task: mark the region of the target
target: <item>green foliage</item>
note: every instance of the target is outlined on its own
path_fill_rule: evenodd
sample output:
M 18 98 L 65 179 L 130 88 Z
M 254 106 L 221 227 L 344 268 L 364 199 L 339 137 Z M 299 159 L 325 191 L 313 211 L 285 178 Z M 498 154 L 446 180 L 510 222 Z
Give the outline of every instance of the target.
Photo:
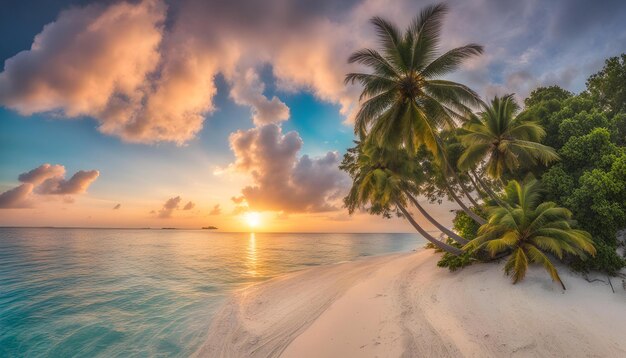
M 453 255 L 446 252 L 437 263 L 437 267 L 447 268 L 453 272 L 463 268 L 470 265 L 477 261 L 473 253 L 467 251 L 460 255 Z
M 560 149 L 559 153 L 561 156 L 563 165 L 567 168 L 568 172 L 578 174 L 582 174 L 582 172 L 596 168 L 605 168 L 609 167 L 614 156 L 619 154 L 620 150 L 618 146 L 611 141 L 611 137 L 609 131 L 604 128 L 595 128 L 588 134 L 578 137 L 571 137 L 564 146 Z
M 615 247 L 607 244 L 601 241 L 595 241 L 596 255 L 592 258 L 586 260 L 582 260 L 574 257 L 571 262 L 572 268 L 577 271 L 582 272 L 599 271 L 604 272 L 610 275 L 614 275 L 618 273 L 620 269 L 626 266 L 626 259 L 622 258 L 616 254 Z
M 615 138 L 616 134 L 617 134 L 616 123 L 610 120 L 609 119 L 606 114 L 595 109 L 590 113 L 585 111 L 576 113 L 571 117 L 562 120 L 559 126 L 559 134 L 561 143 L 565 143 L 572 137 L 579 137 L 588 134 L 597 128 L 605 128 L 611 133 L 611 137 Z
M 626 112 L 626 54 L 623 54 L 619 57 L 614 57 L 610 58 L 605 61 L 605 67 L 599 72 L 591 76 L 587 82 L 587 88 L 592 97 L 597 101 L 601 109 L 605 109 L 612 113 Z
M 406 150 L 398 149 L 380 148 L 372 143 L 364 144 L 357 141 L 357 145 L 346 153 L 340 167 L 350 175 L 353 180 L 353 185 L 344 200 L 345 205 L 351 214 L 357 209 L 365 209 L 372 214 L 379 214 L 389 218 L 394 211 L 393 206 L 398 202 L 406 205 L 406 194 L 415 194 L 418 186 L 423 180 L 418 164 Z
M 546 190 L 546 199 L 553 201 L 569 209 L 580 226 L 591 234 L 598 252 L 596 256 L 585 261 L 573 260 L 571 265 L 580 271 L 597 270 L 613 273 L 626 264 L 616 252 L 617 244 L 616 235 L 618 230 L 626 228 L 626 143 L 626 54 L 608 59 L 603 69 L 589 78 L 586 91 L 578 95 L 573 95 L 554 87 L 536 89 L 525 102 L 527 108 L 519 115 L 537 120 L 547 131 L 543 142 L 556 148 L 562 160 L 546 170 L 532 168 L 531 171 L 540 176 Z M 518 172 L 518 177 L 524 176 L 524 172 Z
M 454 231 L 460 235 L 468 240 L 472 240 L 476 238 L 480 225 L 470 218 L 465 212 L 461 211 L 457 211 L 454 219 L 453 220 L 453 227 Z
M 518 115 L 523 120 L 528 120 L 537 121 L 544 128 L 546 135 L 543 140 L 543 144 L 558 149 L 558 136 L 560 120 L 556 115 L 565 107 L 568 99 L 572 98 L 573 94 L 561 89 L 555 85 L 551 87 L 542 87 L 535 90 L 530 95 L 525 101 L 525 110 Z
M 575 228 L 576 223 L 572 218 L 572 213 L 565 208 L 559 207 L 554 202 L 542 202 L 542 192 L 541 183 L 531 177 L 521 183 L 512 179 L 505 189 L 505 198 L 506 206 L 496 206 L 489 208 L 490 215 L 488 223 L 480 227 L 477 237 L 465 246 L 465 250 L 477 251 L 483 249 L 493 256 L 510 253 L 509 258 L 504 267 L 506 274 L 511 276 L 514 284 L 524 279 L 529 263 L 541 264 L 551 276 L 554 281 L 558 282 L 565 288 L 556 269 L 547 255 L 543 252 L 548 252 L 560 259 L 567 257 L 578 257 L 584 259 L 596 253 L 589 233 Z
M 559 163 L 550 168 L 542 177 L 542 182 L 546 191 L 546 200 L 554 201 L 562 205 L 571 194 L 576 187 L 577 182 L 577 178 L 574 177 L 564 169 L 564 165 Z
M 559 159 L 553 148 L 540 144 L 545 134 L 544 129 L 536 122 L 516 115 L 519 108 L 512 95 L 502 97 L 496 96 L 489 105 L 483 105 L 483 111 L 476 116 L 471 116 L 458 133 L 459 138 L 465 149 L 458 162 L 458 167 L 465 171 L 476 167 L 481 163 L 485 162 L 485 170 L 493 178 L 501 178 L 505 171 L 512 172 L 522 166 L 532 166 L 540 163 L 546 165 Z
M 454 120 L 471 111 L 468 105 L 477 105 L 480 101 L 477 94 L 466 86 L 458 83 L 442 79 L 443 76 L 458 69 L 463 62 L 482 53 L 482 46 L 471 44 L 451 49 L 441 55 L 439 50 L 440 36 L 444 16 L 447 12 L 447 4 L 439 4 L 425 7 L 407 28 L 402 31 L 389 21 L 375 16 L 371 21 L 378 36 L 379 49 L 362 49 L 349 56 L 349 62 L 363 65 L 369 69 L 369 73 L 348 73 L 345 79 L 345 83 L 359 83 L 363 88 L 360 98 L 361 105 L 355 117 L 355 132 L 364 140 L 374 141 L 376 145 L 395 148 L 403 147 L 415 154 L 423 144 L 435 157 L 441 153 L 439 132 L 442 128 L 454 126 Z
M 480 225 L 477 223 L 463 211 L 457 211 L 454 219 L 453 220 L 453 228 L 456 233 L 468 240 L 472 240 L 476 238 Z M 444 254 L 437 264 L 438 267 L 446 267 L 451 271 L 455 271 L 464 267 L 468 266 L 477 261 L 477 259 L 473 252 L 467 251 L 460 255 L 452 255 L 444 252 Z
M 594 237 L 613 247 L 617 245 L 615 233 L 626 226 L 626 176 L 623 168 L 626 164 L 626 152 L 614 160 L 610 170 L 594 169 L 583 173 L 578 180 L 578 187 L 572 191 L 570 195 L 564 198 L 565 203 L 576 213 L 576 217 L 582 226 L 594 233 Z
M 541 87 L 534 90 L 530 93 L 529 97 L 524 100 L 524 104 L 526 107 L 530 107 L 542 104 L 547 102 L 550 103 L 558 103 L 573 96 L 571 92 L 565 90 L 557 86 L 550 86 L 548 87 Z
M 419 194 L 425 196 L 432 202 L 456 197 L 457 192 L 463 192 L 461 183 L 490 187 L 481 195 L 502 206 L 490 208 L 490 221 L 479 229 L 469 211 L 456 213 L 454 230 L 471 242 L 463 248 L 469 252 L 456 256 L 445 253 L 437 265 L 454 270 L 466 266 L 486 255 L 511 254 L 504 270 L 517 282 L 523 278 L 529 263 L 540 263 L 556 281 L 561 281 L 546 252 L 567 260 L 578 270 L 599 270 L 613 274 L 626 264 L 616 253 L 618 230 L 626 228 L 626 67 L 626 54 L 608 59 L 603 69 L 588 79 L 586 92 L 575 95 L 556 86 L 536 88 L 524 102 L 525 108 L 520 114 L 512 98 L 497 98 L 479 114 L 473 114 L 471 108 L 483 105 L 474 91 L 461 84 L 440 79 L 445 75 L 456 70 L 465 60 L 482 53 L 482 46 L 471 44 L 439 54 L 440 32 L 447 5 L 427 6 L 403 32 L 390 22 L 377 17 L 372 20 L 380 45 L 378 49 L 365 49 L 355 52 L 348 61 L 368 67 L 369 73 L 349 73 L 345 81 L 362 85 L 361 106 L 356 116 L 355 131 L 361 141 L 345 155 L 341 168 L 349 173 L 353 180 L 353 186 L 344 201 L 350 212 L 361 209 L 388 217 L 401 214 L 412 220 L 405 206 Z M 545 191 L 538 190 L 539 182 L 519 184 L 530 172 L 541 179 Z M 458 246 L 450 241 L 446 244 L 431 238 L 434 246 L 446 247 L 458 255 Z M 503 193 L 492 193 L 501 190 L 503 178 L 512 180 Z M 459 164 L 460 172 L 447 170 L 450 162 Z M 583 261 L 595 249 L 598 254 Z M 490 173 L 493 181 L 481 176 Z M 503 195 L 507 203 L 500 202 L 499 195 Z
M 570 209 L 581 226 L 593 234 L 595 242 L 601 241 L 615 249 L 616 243 L 615 234 L 626 225 L 626 150 L 612 142 L 608 130 L 604 128 L 595 128 L 588 134 L 577 137 L 573 137 L 561 148 L 560 152 L 563 162 L 552 167 L 543 175 L 542 180 L 548 192 L 548 199 L 553 200 Z

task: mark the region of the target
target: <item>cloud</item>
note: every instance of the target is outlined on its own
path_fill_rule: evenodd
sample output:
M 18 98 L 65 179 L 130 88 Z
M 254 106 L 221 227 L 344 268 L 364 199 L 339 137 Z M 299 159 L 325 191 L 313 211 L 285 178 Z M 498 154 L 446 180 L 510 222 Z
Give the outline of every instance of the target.
M 230 94 L 236 103 L 252 107 L 252 118 L 255 125 L 260 125 L 288 120 L 290 114 L 289 109 L 286 104 L 281 101 L 278 97 L 273 96 L 271 100 L 264 96 L 263 92 L 265 88 L 264 84 L 260 80 L 258 74 L 252 69 L 248 69 L 234 79 Z
M 99 171 L 95 170 L 85 171 L 81 170 L 76 173 L 68 180 L 58 176 L 47 179 L 34 190 L 39 194 L 48 195 L 57 195 L 64 194 L 68 195 L 85 193 L 88 188 L 99 176 Z
M 245 197 L 243 196 L 234 196 L 230 198 L 236 204 L 241 204 L 245 202 Z
M 258 125 L 280 122 L 289 119 L 289 109 L 279 97 L 286 92 L 308 91 L 321 100 L 338 105 L 341 112 L 349 121 L 358 103 L 359 87 L 343 85 L 344 74 L 360 68 L 345 61 L 350 53 L 360 48 L 376 46 L 374 31 L 367 21 L 374 15 L 384 16 L 404 28 L 426 3 L 420 1 L 398 0 L 391 6 L 384 0 L 329 1 L 295 1 L 271 0 L 260 2 L 240 0 L 224 1 L 187 0 L 171 2 L 169 9 L 162 0 L 139 0 L 130 2 L 98 3 L 63 11 L 34 38 L 31 48 L 8 59 L 0 76 L 0 104 L 24 114 L 52 112 L 58 117 L 90 116 L 98 121 L 100 131 L 129 141 L 148 143 L 167 141 L 182 144 L 194 138 L 202 128 L 205 117 L 214 110 L 215 78 L 221 75 L 230 86 L 230 95 L 234 102 L 251 107 L 253 122 Z M 499 91 L 525 96 L 534 85 L 555 83 L 573 90 L 582 90 L 587 74 L 603 65 L 599 59 L 618 54 L 626 37 L 626 28 L 621 20 L 626 14 L 624 1 L 611 0 L 605 5 L 579 0 L 504 2 L 497 0 L 450 0 L 451 11 L 444 24 L 442 51 L 471 41 L 486 45 L 486 54 L 467 63 L 451 78 L 466 83 L 483 95 Z M 272 95 L 265 95 L 268 80 L 275 84 Z M 267 76 L 259 76 L 260 68 L 272 70 Z M 527 73 L 532 79 L 518 78 L 519 73 Z M 569 70 L 554 76 L 560 69 Z
M 180 196 L 176 196 L 167 200 L 163 205 L 161 209 L 159 210 L 158 215 L 161 218 L 170 218 L 172 215 L 173 211 L 179 208 L 179 205 L 181 201 L 182 200 Z
M 255 183 L 242 189 L 242 195 L 250 209 L 292 212 L 316 212 L 333 210 L 337 208 L 334 203 L 347 187 L 347 175 L 338 169 L 340 159 L 337 152 L 329 152 L 318 158 L 312 158 L 306 155 L 299 157 L 297 155 L 302 146 L 302 141 L 297 132 L 282 133 L 282 129 L 278 125 L 270 124 L 244 131 L 238 131 L 230 135 L 231 146 L 236 158 L 234 166 L 237 170 L 249 173 Z M 237 202 L 244 202 L 239 198 L 232 198 Z
M 626 2 L 615 0 L 607 0 L 600 3 L 581 0 L 533 1 L 519 1 L 479 0 L 463 1 L 457 0 L 450 2 L 451 12 L 445 22 L 443 41 L 450 43 L 478 42 L 485 45 L 485 54 L 470 62 L 472 67 L 465 66 L 463 70 L 450 77 L 465 83 L 486 97 L 499 93 L 516 93 L 519 99 L 524 98 L 537 86 L 558 85 L 575 92 L 582 91 L 588 76 L 602 67 L 603 59 L 623 52 L 623 44 L 626 39 L 626 28 L 622 19 L 626 16 Z M 529 78 L 519 77 L 520 73 L 527 73 Z
M 120 203 L 116 204 L 113 208 L 113 210 L 117 210 L 121 208 L 121 204 Z
M 213 216 L 222 214 L 221 213 L 221 209 L 220 204 L 215 204 L 212 209 L 209 213 L 209 215 Z
M 96 180 L 99 175 L 99 171 L 95 170 L 86 171 L 82 170 L 75 173 L 69 180 L 65 180 L 65 167 L 61 165 L 52 165 L 47 163 L 19 175 L 18 179 L 22 184 L 1 194 L 0 195 L 0 208 L 19 208 L 32 207 L 36 201 L 40 199 L 44 196 L 55 195 L 68 195 L 81 194 L 85 193 L 91 184 Z M 62 198 L 65 203 L 73 203 L 75 199 L 70 196 L 66 196 Z
M 26 116 L 33 113 L 54 111 L 66 117 L 92 116 L 98 120 L 102 132 L 117 135 L 129 140 L 138 141 L 150 140 L 149 136 L 164 140 L 178 140 L 178 134 L 171 130 L 173 123 L 163 124 L 156 120 L 146 125 L 145 116 L 149 115 L 143 105 L 144 99 L 152 94 L 146 80 L 157 68 L 160 60 L 159 47 L 162 40 L 166 8 L 161 1 L 146 0 L 135 4 L 120 2 L 109 5 L 98 3 L 79 8 L 75 7 L 61 12 L 55 21 L 46 25 L 41 33 L 36 36 L 30 49 L 19 53 L 5 61 L 4 71 L 0 75 L 0 103 Z M 186 118 L 170 117 L 171 122 L 182 121 Z
M 231 214 L 235 216 L 250 211 L 249 207 L 246 205 L 238 205 L 236 206 L 235 206 Z
M 149 213 L 156 214 L 160 218 L 169 218 L 173 216 L 175 210 L 179 210 L 188 211 L 193 209 L 196 205 L 193 201 L 188 201 L 183 207 L 181 204 L 183 200 L 180 196 L 176 196 L 168 199 L 157 212 L 153 210 Z
M 0 194 L 0 208 L 26 208 L 31 206 L 28 200 L 30 194 L 31 194 L 34 185 L 30 183 L 26 183 L 18 186 L 14 188 L 4 192 Z
M 18 181 L 25 183 L 30 183 L 36 186 L 42 183 L 50 178 L 57 177 L 63 177 L 65 174 L 65 168 L 61 165 L 51 165 L 46 163 L 30 171 L 23 173 L 18 176 Z
M 354 47 L 349 45 L 355 37 L 345 32 L 343 19 L 329 20 L 328 16 L 338 11 L 345 14 L 353 5 L 340 6 L 327 1 L 318 6 L 301 2 L 287 5 L 282 1 L 270 1 L 259 4 L 244 1 L 216 2 L 189 0 L 174 4 L 170 14 L 164 3 L 158 0 L 145 0 L 134 2 L 98 3 L 63 11 L 36 36 L 30 49 L 8 59 L 0 76 L 0 104 L 26 115 L 50 111 L 61 117 L 89 116 L 98 120 L 100 132 L 120 137 L 127 141 L 149 143 L 167 141 L 183 144 L 194 137 L 202 128 L 205 116 L 214 109 L 213 98 L 216 93 L 215 77 L 222 73 L 231 87 L 231 96 L 235 102 L 251 107 L 253 120 L 257 125 L 288 120 L 290 110 L 276 95 L 269 98 L 264 95 L 265 85 L 256 72 L 257 68 L 270 64 L 281 90 L 309 90 L 322 100 L 340 104 L 346 115 L 357 93 L 343 86 L 343 77 L 348 66 L 344 60 Z

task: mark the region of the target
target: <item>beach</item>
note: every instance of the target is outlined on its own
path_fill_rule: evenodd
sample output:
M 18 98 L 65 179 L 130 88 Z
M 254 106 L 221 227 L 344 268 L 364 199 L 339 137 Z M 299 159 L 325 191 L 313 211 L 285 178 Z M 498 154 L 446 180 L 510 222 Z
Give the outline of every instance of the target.
M 614 293 L 606 280 L 589 282 L 562 265 L 557 268 L 568 290 L 564 291 L 539 267 L 531 266 L 524 282 L 512 285 L 502 270 L 502 264 L 476 264 L 454 273 L 436 266 L 439 255 L 430 250 L 420 249 L 415 252 L 385 255 L 307 269 L 284 275 L 236 292 L 223 306 L 212 321 L 206 341 L 195 355 L 202 357 L 429 357 L 569 356 L 584 357 L 611 357 L 626 356 L 626 295 L 620 279 L 613 279 Z

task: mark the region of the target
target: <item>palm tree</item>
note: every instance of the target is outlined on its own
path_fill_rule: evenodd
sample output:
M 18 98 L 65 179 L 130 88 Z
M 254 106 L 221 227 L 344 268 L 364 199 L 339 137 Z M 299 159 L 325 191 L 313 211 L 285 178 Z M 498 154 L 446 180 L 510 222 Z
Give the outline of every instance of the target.
M 463 248 L 467 250 L 476 250 L 484 248 L 490 253 L 492 257 L 500 253 L 510 252 L 510 257 L 504 267 L 506 274 L 511 275 L 513 283 L 517 283 L 524 278 L 529 263 L 537 263 L 542 265 L 549 273 L 554 281 L 559 282 L 564 290 L 565 286 L 560 278 L 556 269 L 544 251 L 550 252 L 561 260 L 565 254 L 577 256 L 585 258 L 587 254 L 595 255 L 595 250 L 589 233 L 573 228 L 574 222 L 570 211 L 551 202 L 539 203 L 541 196 L 540 182 L 533 178 L 529 178 L 522 184 L 514 180 L 510 181 L 505 190 L 505 197 L 508 207 L 496 206 L 490 208 L 490 217 L 489 222 L 480 228 L 477 237 Z
M 475 204 L 474 200 L 469 194 L 448 162 L 442 142 L 438 135 L 439 129 L 456 127 L 455 122 L 471 112 L 470 106 L 477 106 L 480 102 L 477 94 L 468 87 L 458 83 L 441 79 L 442 76 L 457 69 L 464 60 L 482 53 L 483 48 L 475 43 L 453 49 L 439 56 L 438 49 L 443 17 L 447 11 L 445 3 L 424 8 L 407 29 L 402 33 L 391 23 L 379 17 L 374 17 L 371 21 L 377 31 L 382 50 L 366 49 L 359 50 L 350 56 L 349 62 L 365 65 L 371 69 L 373 73 L 351 73 L 346 76 L 346 83 L 360 83 L 363 87 L 360 98 L 362 104 L 355 118 L 355 132 L 359 134 L 361 139 L 375 142 L 379 146 L 394 148 L 403 147 L 413 153 L 423 144 L 437 157 L 445 163 L 442 167 L 445 175 L 452 175 L 470 201 Z M 450 194 L 472 218 L 481 223 L 486 221 L 468 209 L 455 194 Z
M 369 213 L 380 214 L 390 218 L 394 206 L 424 238 L 439 248 L 454 255 L 460 255 L 463 251 L 453 246 L 436 239 L 420 226 L 406 208 L 408 202 L 414 202 L 420 211 L 425 212 L 414 198 L 418 190 L 418 186 L 414 180 L 406 180 L 419 177 L 416 161 L 411 159 L 406 150 L 382 148 L 369 144 L 357 144 L 356 148 L 351 148 L 345 156 L 340 168 L 348 172 L 353 180 L 353 184 L 348 194 L 343 200 L 351 215 L 357 208 L 363 208 L 369 205 Z M 464 244 L 469 242 L 446 228 L 446 232 L 451 233 L 450 237 Z M 427 219 L 435 221 L 428 214 Z
M 469 121 L 459 131 L 459 138 L 465 149 L 458 162 L 459 170 L 470 170 L 477 167 L 480 163 L 484 162 L 486 171 L 491 177 L 497 179 L 501 178 L 505 170 L 512 171 L 523 165 L 533 165 L 540 161 L 544 165 L 559 159 L 558 155 L 553 148 L 538 143 L 545 137 L 546 132 L 537 122 L 524 120 L 519 116 L 515 116 L 519 108 L 512 95 L 508 95 L 501 97 L 496 96 L 489 105 L 483 105 L 483 111 L 477 115 L 472 115 Z

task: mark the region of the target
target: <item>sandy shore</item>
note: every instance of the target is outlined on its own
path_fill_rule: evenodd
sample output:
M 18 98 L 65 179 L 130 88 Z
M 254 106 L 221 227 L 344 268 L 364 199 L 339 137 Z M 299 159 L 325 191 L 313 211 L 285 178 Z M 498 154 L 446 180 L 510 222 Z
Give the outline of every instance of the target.
M 616 293 L 604 282 L 589 283 L 561 266 L 560 273 L 567 287 L 565 292 L 538 268 L 531 269 L 525 281 L 513 286 L 502 273 L 502 265 L 485 264 L 475 265 L 455 273 L 436 267 L 437 256 L 430 250 L 420 250 L 414 253 L 381 256 L 340 264 L 318 267 L 283 276 L 238 292 L 221 310 L 214 319 L 206 342 L 198 352 L 198 356 L 215 357 L 454 357 L 462 356 L 477 357 L 527 356 L 556 357 L 626 357 L 626 294 L 620 280 L 613 280 Z

